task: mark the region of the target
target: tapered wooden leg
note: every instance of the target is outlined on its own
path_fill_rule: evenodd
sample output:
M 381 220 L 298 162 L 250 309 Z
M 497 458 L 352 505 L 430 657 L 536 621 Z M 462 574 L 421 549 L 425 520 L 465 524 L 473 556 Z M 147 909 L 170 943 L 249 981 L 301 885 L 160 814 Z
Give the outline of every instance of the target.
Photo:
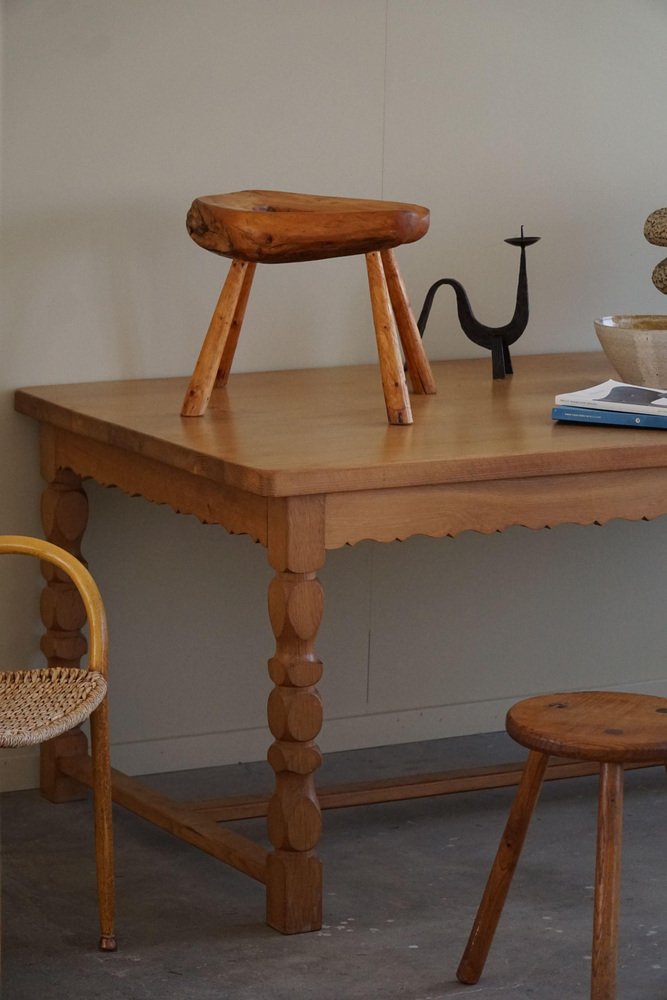
M 205 412 L 224 359 L 225 372 L 220 377 L 225 381 L 228 376 L 237 342 L 254 271 L 255 265 L 244 261 L 233 260 L 214 312 L 181 408 L 181 416 L 199 416 Z
M 531 751 L 528 758 L 474 923 L 462 958 L 457 971 L 457 977 L 462 984 L 473 984 L 478 981 L 482 973 L 505 901 L 520 855 L 533 811 L 539 795 L 549 757 L 536 751 Z
M 227 384 L 238 342 L 256 267 L 255 263 L 247 262 L 242 285 L 237 302 L 234 314 L 224 346 L 220 363 L 215 381 L 214 388 L 222 388 Z
M 268 701 L 268 719 L 274 742 L 268 751 L 268 759 L 275 773 L 275 790 L 268 807 L 268 834 L 274 849 L 267 861 L 267 923 L 286 934 L 319 929 L 322 921 L 322 866 L 314 851 L 321 834 L 321 814 L 314 783 L 314 773 L 321 763 L 321 754 L 315 740 L 322 724 L 322 705 L 316 685 L 322 675 L 322 663 L 315 655 L 314 644 L 323 611 L 323 592 L 315 573 L 324 560 L 323 535 L 323 509 L 320 498 L 303 497 L 272 502 L 269 519 L 269 558 L 277 573 L 269 588 L 269 612 L 276 643 L 275 655 L 269 662 L 270 677 L 275 684 Z
M 49 563 L 43 562 L 40 569 L 47 583 L 41 595 L 41 617 L 46 630 L 40 644 L 49 666 L 78 666 L 88 646 L 81 630 L 86 620 L 84 605 L 75 586 L 66 574 Z M 49 474 L 52 478 L 42 496 L 41 512 L 45 538 L 81 559 L 81 542 L 88 520 L 88 502 L 79 476 L 67 469 L 61 469 Z M 42 794 L 54 803 L 86 798 L 87 791 L 84 785 L 60 773 L 57 762 L 58 757 L 87 753 L 87 740 L 85 734 L 77 728 L 42 744 L 40 748 L 40 786 Z
M 114 930 L 114 912 L 115 908 L 111 776 L 109 745 L 108 712 L 108 703 L 106 697 L 90 717 L 92 754 L 95 826 L 95 842 L 98 902 L 100 926 L 100 950 L 111 951 L 116 950 L 116 942 Z
M 592 967 L 591 1000 L 616 1000 L 617 947 L 620 892 L 621 850 L 623 816 L 623 765 L 614 763 L 601 764 L 598 816 Z
M 407 369 L 412 391 L 418 394 L 435 394 L 436 387 L 430 364 L 423 345 L 399 269 L 394 250 L 381 251 L 381 258 L 384 268 L 387 285 L 400 339 L 407 365 Z
M 380 252 L 376 251 L 366 254 L 369 286 L 380 368 L 388 420 L 390 424 L 411 424 L 413 420 L 409 397 L 400 350 L 398 336 Z

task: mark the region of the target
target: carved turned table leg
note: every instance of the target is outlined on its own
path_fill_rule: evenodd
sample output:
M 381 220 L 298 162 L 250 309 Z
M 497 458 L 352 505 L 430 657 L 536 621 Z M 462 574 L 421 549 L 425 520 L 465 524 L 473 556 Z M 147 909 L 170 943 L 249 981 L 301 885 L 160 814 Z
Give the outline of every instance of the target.
M 50 564 L 42 563 L 42 574 L 47 582 L 41 597 L 41 617 L 46 630 L 40 645 L 49 665 L 77 666 L 87 649 L 87 641 L 80 631 L 86 621 L 85 609 L 75 586 L 65 574 Z M 59 469 L 53 474 L 42 496 L 41 512 L 45 538 L 81 559 L 80 543 L 87 524 L 88 514 L 88 502 L 79 476 L 67 469 Z M 57 766 L 57 757 L 85 754 L 87 750 L 87 739 L 81 729 L 77 728 L 42 744 L 40 748 L 40 783 L 42 794 L 52 801 L 61 802 L 85 798 L 87 794 L 86 786 L 60 773 Z
M 269 559 L 277 573 L 269 588 L 269 612 L 276 643 L 276 654 L 269 662 L 269 673 L 275 685 L 268 702 L 268 722 L 275 740 L 268 752 L 268 759 L 275 772 L 275 789 L 268 809 L 268 834 L 274 850 L 267 859 L 267 923 L 285 934 L 320 929 L 322 920 L 322 867 L 314 851 L 321 835 L 321 814 L 314 783 L 314 773 L 321 763 L 321 754 L 315 740 L 322 724 L 322 702 L 315 686 L 322 674 L 322 664 L 314 652 L 314 643 L 323 611 L 323 592 L 315 572 L 324 562 L 323 529 L 323 506 L 318 498 L 305 497 L 274 501 L 269 514 Z

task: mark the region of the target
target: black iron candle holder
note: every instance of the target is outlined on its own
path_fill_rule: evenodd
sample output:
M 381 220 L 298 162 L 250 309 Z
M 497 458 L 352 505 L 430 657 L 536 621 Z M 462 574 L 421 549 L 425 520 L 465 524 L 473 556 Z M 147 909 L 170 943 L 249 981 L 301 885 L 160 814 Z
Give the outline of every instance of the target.
M 509 347 L 516 342 L 526 328 L 529 316 L 529 308 L 525 248 L 537 242 L 541 237 L 525 237 L 521 226 L 521 236 L 505 239 L 506 243 L 521 248 L 519 272 L 515 311 L 510 322 L 500 327 L 490 327 L 477 320 L 473 313 L 467 294 L 459 281 L 449 278 L 444 278 L 435 282 L 428 290 L 417 323 L 420 334 L 423 337 L 435 294 L 440 286 L 449 285 L 453 288 L 456 296 L 459 321 L 466 336 L 474 343 L 491 351 L 493 379 L 501 379 L 513 372 Z

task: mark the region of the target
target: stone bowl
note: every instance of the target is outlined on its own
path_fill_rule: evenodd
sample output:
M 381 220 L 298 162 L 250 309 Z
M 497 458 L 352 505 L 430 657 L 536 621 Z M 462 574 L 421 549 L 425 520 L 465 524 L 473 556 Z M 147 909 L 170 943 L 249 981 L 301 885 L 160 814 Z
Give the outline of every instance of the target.
M 595 321 L 595 330 L 605 354 L 623 382 L 654 388 L 667 388 L 667 315 L 618 315 L 604 317 Z

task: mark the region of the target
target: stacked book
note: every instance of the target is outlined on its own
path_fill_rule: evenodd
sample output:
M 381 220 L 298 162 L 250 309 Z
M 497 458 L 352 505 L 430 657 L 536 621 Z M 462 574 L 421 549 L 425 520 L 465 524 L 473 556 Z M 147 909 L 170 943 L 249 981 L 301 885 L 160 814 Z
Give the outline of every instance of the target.
M 557 395 L 552 413 L 553 420 L 593 424 L 608 424 L 667 429 L 667 389 L 648 388 L 609 380 L 591 388 Z

